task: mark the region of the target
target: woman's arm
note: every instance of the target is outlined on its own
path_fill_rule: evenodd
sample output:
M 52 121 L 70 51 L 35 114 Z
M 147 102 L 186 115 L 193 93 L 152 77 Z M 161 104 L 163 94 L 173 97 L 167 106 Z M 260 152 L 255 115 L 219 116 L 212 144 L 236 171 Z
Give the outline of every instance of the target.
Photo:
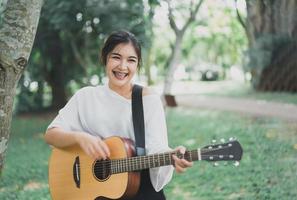
M 48 129 L 44 137 L 45 141 L 49 144 L 54 146 L 58 148 L 63 148 L 77 144 L 82 148 L 85 153 L 94 159 L 105 159 L 110 156 L 110 152 L 108 146 L 102 141 L 100 137 L 93 136 L 87 133 L 83 132 L 71 131 L 67 132 L 65 131 L 61 128 L 55 127 L 56 128 L 52 128 Z

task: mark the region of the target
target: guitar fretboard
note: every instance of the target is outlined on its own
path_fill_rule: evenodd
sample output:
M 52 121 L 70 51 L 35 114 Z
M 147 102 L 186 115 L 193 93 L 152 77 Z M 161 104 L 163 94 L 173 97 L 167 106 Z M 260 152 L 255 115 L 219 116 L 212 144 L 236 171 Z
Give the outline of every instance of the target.
M 175 152 L 165 153 L 156 154 L 145 156 L 130 157 L 128 158 L 115 160 L 111 160 L 111 173 L 113 174 L 126 172 L 135 171 L 163 166 L 172 165 L 174 164 L 174 161 L 172 157 L 173 154 L 180 158 L 183 158 L 189 161 L 194 161 L 198 160 L 198 156 L 199 154 L 198 150 L 193 150 L 191 151 L 186 151 L 184 155 Z

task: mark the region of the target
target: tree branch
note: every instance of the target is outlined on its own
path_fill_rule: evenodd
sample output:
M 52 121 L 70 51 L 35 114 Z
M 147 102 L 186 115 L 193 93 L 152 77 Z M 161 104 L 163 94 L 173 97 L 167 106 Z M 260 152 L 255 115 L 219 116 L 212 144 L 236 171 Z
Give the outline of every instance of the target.
M 239 22 L 245 30 L 247 33 L 247 27 L 240 14 L 238 9 L 237 0 L 235 0 L 235 6 L 236 10 L 237 18 Z
M 168 10 L 169 14 L 168 12 L 168 17 L 170 24 L 171 27 L 174 31 L 176 35 L 180 32 L 180 31 L 177 26 L 174 20 L 174 19 L 172 11 L 172 6 L 171 8 L 170 0 L 169 0 L 164 1 L 168 4 Z
M 193 1 L 191 1 L 190 12 L 190 16 L 186 23 L 185 24 L 182 29 L 182 32 L 184 32 L 188 27 L 195 19 L 199 9 L 201 6 L 204 0 L 200 0 L 199 2 L 194 9 L 193 11 L 191 8 L 193 4 Z

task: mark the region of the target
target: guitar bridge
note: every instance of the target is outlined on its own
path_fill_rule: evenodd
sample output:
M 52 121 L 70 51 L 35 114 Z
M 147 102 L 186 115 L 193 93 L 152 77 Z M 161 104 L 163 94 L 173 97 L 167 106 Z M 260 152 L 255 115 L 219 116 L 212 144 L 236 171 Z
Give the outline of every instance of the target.
M 78 155 L 75 159 L 75 161 L 73 165 L 73 175 L 74 181 L 76 185 L 77 188 L 80 188 L 80 164 L 79 157 Z

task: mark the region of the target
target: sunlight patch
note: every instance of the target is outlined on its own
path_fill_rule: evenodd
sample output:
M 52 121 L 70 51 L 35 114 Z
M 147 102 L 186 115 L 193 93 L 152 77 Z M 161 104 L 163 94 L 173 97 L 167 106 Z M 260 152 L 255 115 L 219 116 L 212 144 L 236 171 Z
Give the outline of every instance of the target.
M 190 146 L 195 144 L 195 139 L 190 139 L 185 142 L 185 144 L 189 146 Z
M 23 190 L 34 190 L 39 189 L 47 186 L 46 185 L 46 184 L 38 182 L 31 181 L 29 182 L 24 186 Z
M 268 130 L 266 133 L 266 137 L 270 139 L 275 138 L 277 134 L 276 130 L 272 129 Z

